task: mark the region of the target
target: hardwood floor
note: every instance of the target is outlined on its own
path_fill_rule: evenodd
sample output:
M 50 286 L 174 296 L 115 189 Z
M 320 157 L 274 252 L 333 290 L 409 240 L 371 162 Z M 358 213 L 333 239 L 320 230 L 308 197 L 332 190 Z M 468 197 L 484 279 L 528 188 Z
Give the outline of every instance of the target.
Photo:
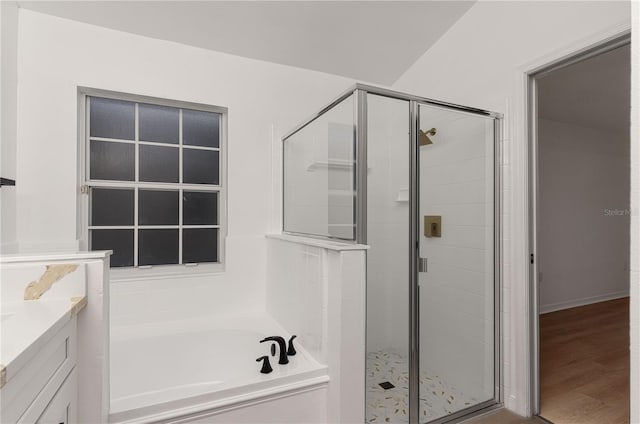
M 540 315 L 540 350 L 541 416 L 557 424 L 622 424 L 629 423 L 629 360 L 629 298 L 624 298 Z

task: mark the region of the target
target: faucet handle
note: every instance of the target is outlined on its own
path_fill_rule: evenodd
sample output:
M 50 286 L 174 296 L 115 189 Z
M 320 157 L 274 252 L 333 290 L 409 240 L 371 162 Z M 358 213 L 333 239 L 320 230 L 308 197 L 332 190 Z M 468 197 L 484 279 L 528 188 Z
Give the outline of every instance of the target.
M 287 353 L 288 356 L 292 356 L 296 355 L 296 350 L 293 344 L 293 340 L 298 336 L 294 335 L 289 339 Z
M 260 373 L 267 374 L 272 372 L 273 370 L 270 364 L 268 356 L 262 356 L 258 358 L 257 357 L 256 362 L 258 362 L 263 361 L 262 366 Z

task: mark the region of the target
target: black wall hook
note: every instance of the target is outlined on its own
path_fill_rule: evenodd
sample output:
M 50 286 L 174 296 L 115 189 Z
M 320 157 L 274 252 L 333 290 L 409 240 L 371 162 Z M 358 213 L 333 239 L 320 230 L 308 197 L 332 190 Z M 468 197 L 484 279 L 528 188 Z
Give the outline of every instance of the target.
M 14 186 L 16 185 L 15 180 L 2 177 L 0 177 L 0 187 L 3 186 Z

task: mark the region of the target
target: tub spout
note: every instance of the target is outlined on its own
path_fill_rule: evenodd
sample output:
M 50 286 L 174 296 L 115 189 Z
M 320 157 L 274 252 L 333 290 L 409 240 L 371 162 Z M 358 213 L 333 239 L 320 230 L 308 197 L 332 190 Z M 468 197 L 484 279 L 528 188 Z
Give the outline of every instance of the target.
M 262 366 L 260 372 L 264 374 L 267 374 L 273 371 L 269 361 L 269 357 L 267 356 L 263 356 L 261 357 L 256 359 L 256 362 L 263 361 Z
M 277 336 L 270 336 L 272 337 L 267 337 L 260 341 L 260 343 L 271 341 L 277 342 L 279 347 L 279 359 L 278 364 L 286 364 L 289 362 L 287 356 L 287 350 L 286 343 L 283 337 Z

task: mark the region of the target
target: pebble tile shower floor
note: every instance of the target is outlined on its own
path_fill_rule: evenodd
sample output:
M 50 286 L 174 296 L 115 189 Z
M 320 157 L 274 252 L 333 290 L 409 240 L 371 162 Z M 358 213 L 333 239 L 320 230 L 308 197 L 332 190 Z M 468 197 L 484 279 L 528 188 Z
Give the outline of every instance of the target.
M 366 416 L 366 421 L 370 423 L 403 423 L 408 422 L 408 363 L 407 358 L 397 352 L 389 351 L 377 351 L 368 353 L 366 367 L 367 371 Z M 421 372 L 420 381 L 420 422 L 424 423 L 460 410 L 470 406 L 476 403 L 475 399 L 466 396 L 460 391 L 449 385 L 439 376 L 426 370 Z M 396 387 L 385 390 L 378 384 L 388 381 Z

